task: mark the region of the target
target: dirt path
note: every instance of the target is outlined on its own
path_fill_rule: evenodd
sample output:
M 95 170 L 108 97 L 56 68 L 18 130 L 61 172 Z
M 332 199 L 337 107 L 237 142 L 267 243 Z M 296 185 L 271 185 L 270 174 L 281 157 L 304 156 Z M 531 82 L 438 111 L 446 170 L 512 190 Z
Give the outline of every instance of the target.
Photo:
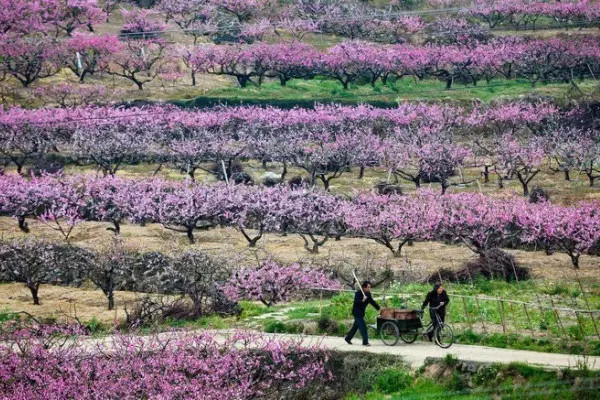
M 340 351 L 354 352 L 367 352 L 381 354 L 392 354 L 400 356 L 413 367 L 417 368 L 423 365 L 427 357 L 441 358 L 450 353 L 460 360 L 490 363 L 494 362 L 503 363 L 520 362 L 551 369 L 557 369 L 570 367 L 575 368 L 583 363 L 591 369 L 600 370 L 600 357 L 584 357 L 576 355 L 559 354 L 530 351 L 495 348 L 490 347 L 454 344 L 448 349 L 442 349 L 431 343 L 417 342 L 409 345 L 400 343 L 395 346 L 387 346 L 377 339 L 373 339 L 370 347 L 365 347 L 360 344 L 360 338 L 355 338 L 352 345 L 348 345 L 343 338 L 333 337 L 324 337 L 276 334 L 272 336 L 284 338 L 304 338 L 304 342 L 308 344 L 322 340 L 322 342 L 327 348 Z
M 329 337 L 285 334 L 272 334 L 264 333 L 265 336 L 281 339 L 289 339 L 302 340 L 303 344 L 310 346 L 320 343 L 328 349 L 347 352 L 366 352 L 380 354 L 391 354 L 399 356 L 413 368 L 420 368 L 428 357 L 437 358 L 442 358 L 451 353 L 459 360 L 489 363 L 504 363 L 519 362 L 550 369 L 571 368 L 575 369 L 584 365 L 591 369 L 600 370 L 600 357 L 587 357 L 576 355 L 549 353 L 530 351 L 495 348 L 482 346 L 464 345 L 454 344 L 448 349 L 442 349 L 432 343 L 422 342 L 417 342 L 409 345 L 401 343 L 391 347 L 383 344 L 380 339 L 373 339 L 370 347 L 361 346 L 359 337 L 355 338 L 353 345 L 349 345 L 340 337 Z M 80 342 L 84 347 L 93 348 L 98 344 L 110 344 L 113 338 L 109 336 L 101 339 L 90 339 Z M 224 339 L 231 334 L 233 330 L 218 330 L 213 332 Z M 156 336 L 171 336 L 174 332 L 170 332 L 146 337 L 149 341 Z

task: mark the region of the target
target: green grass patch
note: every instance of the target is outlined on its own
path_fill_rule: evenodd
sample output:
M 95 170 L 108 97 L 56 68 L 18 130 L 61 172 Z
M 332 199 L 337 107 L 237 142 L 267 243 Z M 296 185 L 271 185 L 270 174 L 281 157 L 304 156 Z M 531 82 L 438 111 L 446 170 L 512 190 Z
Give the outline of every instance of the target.
M 506 365 L 492 364 L 479 366 L 476 372 L 461 371 L 458 364 L 452 365 L 443 364 L 446 372 L 443 376 L 433 378 L 424 367 L 412 375 L 403 367 L 379 369 L 377 375 L 372 376 L 371 389 L 365 392 L 356 391 L 346 396 L 346 400 L 363 399 L 403 399 L 437 399 L 441 400 L 458 398 L 463 399 L 553 399 L 599 399 L 600 395 L 597 389 L 600 384 L 600 373 L 585 368 L 579 369 L 568 369 L 557 372 L 549 371 L 519 363 Z
M 487 102 L 501 98 L 514 98 L 532 93 L 558 97 L 564 97 L 570 88 L 569 84 L 560 83 L 540 84 L 533 88 L 527 81 L 520 79 L 505 80 L 501 79 L 492 80 L 489 84 L 482 82 L 477 86 L 467 86 L 456 84 L 449 90 L 444 90 L 444 83 L 435 79 L 416 80 L 411 78 L 406 78 L 398 80 L 390 79 L 386 86 L 379 82 L 373 87 L 369 84 L 351 84 L 347 90 L 338 81 L 322 77 L 309 80 L 294 79 L 282 87 L 278 82 L 270 81 L 263 83 L 261 87 L 249 86 L 245 88 L 235 87 L 223 87 L 210 90 L 204 95 L 191 100 L 177 101 L 177 105 L 204 106 L 225 102 L 231 105 L 242 104 L 266 104 L 287 108 L 298 106 L 310 107 L 314 102 L 327 103 L 333 102 L 347 104 L 369 103 L 381 107 L 392 107 L 403 101 L 431 101 L 470 102 L 475 99 Z M 591 94 L 596 85 L 591 79 L 579 83 L 579 88 L 587 94 Z
M 273 307 L 267 307 L 260 303 L 253 302 L 247 301 L 241 301 L 240 304 L 242 311 L 241 318 L 250 318 L 271 313 L 277 311 L 277 308 Z
M 290 319 L 306 319 L 319 313 L 319 306 L 307 306 L 305 307 L 293 308 L 286 312 L 286 316 Z

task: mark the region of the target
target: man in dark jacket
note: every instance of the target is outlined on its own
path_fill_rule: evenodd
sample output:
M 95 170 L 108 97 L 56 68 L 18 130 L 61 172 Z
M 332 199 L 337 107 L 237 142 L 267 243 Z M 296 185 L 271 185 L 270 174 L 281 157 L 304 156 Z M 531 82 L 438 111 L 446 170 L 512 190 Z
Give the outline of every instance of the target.
M 450 301 L 448 296 L 441 283 L 434 283 L 433 290 L 428 293 L 422 305 L 422 310 L 429 304 L 429 306 L 435 308 L 433 309 L 430 308 L 430 316 L 433 323 L 433 329 L 437 327 L 438 323 L 436 316 L 436 313 L 442 322 L 446 321 L 445 320 L 445 310 Z M 433 330 L 427 332 L 430 341 L 432 340 L 433 334 Z
M 369 346 L 367 327 L 364 319 L 366 307 L 370 304 L 378 310 L 381 308 L 374 300 L 370 292 L 371 286 L 370 281 L 364 281 L 361 286 L 362 290 L 356 291 L 353 304 L 352 313 L 354 317 L 354 323 L 352 327 L 345 338 L 345 340 L 348 344 L 352 344 L 351 340 L 359 329 L 365 346 Z

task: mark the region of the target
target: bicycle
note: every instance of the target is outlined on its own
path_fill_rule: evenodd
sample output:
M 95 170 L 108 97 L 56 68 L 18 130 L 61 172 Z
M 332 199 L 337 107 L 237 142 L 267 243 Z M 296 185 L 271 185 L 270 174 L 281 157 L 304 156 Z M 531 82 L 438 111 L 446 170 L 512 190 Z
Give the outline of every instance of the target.
M 434 313 L 437 325 L 431 320 L 424 330 L 420 331 L 423 327 L 422 316 L 425 310 L 413 310 L 418 319 L 412 319 L 404 320 L 377 318 L 377 329 L 384 344 L 391 346 L 396 345 L 400 339 L 407 344 L 414 343 L 420 334 L 424 336 L 433 331 L 432 335 L 435 342 L 438 346 L 445 349 L 450 347 L 453 343 L 454 339 L 453 329 L 450 325 L 442 321 L 438 313 Z M 430 310 L 436 310 L 444 305 L 436 307 L 429 307 Z

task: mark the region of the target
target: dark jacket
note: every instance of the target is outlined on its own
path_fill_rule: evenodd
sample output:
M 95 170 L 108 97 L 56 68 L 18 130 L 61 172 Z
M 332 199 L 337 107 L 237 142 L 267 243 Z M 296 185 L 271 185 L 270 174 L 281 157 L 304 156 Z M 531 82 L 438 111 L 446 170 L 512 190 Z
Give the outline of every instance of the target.
M 353 316 L 357 317 L 364 318 L 367 305 L 370 304 L 378 310 L 380 309 L 380 306 L 376 303 L 372 297 L 371 293 L 365 293 L 368 299 L 363 302 L 363 294 L 359 289 L 355 294 L 352 312 Z
M 437 312 L 445 312 L 445 307 L 449 304 L 450 300 L 445 290 L 443 290 L 441 294 L 437 294 L 437 290 L 431 290 L 427 295 L 422 305 L 423 310 L 429 303 L 429 307 L 438 307 L 442 301 L 444 302 L 444 306 L 440 307 Z

